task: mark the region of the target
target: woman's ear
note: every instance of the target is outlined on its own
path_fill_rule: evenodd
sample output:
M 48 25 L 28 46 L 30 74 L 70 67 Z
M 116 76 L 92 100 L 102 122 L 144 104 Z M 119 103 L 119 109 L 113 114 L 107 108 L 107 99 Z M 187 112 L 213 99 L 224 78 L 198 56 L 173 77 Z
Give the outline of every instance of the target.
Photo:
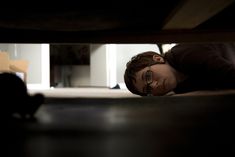
M 158 63 L 164 63 L 165 62 L 163 57 L 162 57 L 158 55 L 153 55 L 153 60 L 157 62 Z

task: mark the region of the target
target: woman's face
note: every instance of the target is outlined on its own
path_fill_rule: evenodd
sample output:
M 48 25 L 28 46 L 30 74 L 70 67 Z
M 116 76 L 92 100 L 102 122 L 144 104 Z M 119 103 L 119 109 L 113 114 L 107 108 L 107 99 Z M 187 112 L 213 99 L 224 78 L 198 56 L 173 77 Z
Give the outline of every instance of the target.
M 136 82 L 134 82 L 134 84 L 138 91 L 142 93 L 150 93 L 155 96 L 165 95 L 166 94 L 171 91 L 176 87 L 177 83 L 176 77 L 172 68 L 169 64 L 163 63 L 165 64 L 156 64 L 145 68 L 141 70 L 136 73 Z

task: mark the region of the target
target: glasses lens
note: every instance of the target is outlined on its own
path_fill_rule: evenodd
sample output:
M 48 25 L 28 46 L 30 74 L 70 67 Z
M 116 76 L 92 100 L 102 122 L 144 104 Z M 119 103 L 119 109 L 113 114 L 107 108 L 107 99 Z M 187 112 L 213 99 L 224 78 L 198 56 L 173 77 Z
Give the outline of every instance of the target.
M 149 85 L 153 82 L 152 77 L 152 71 L 151 70 L 147 70 L 145 74 L 145 79 L 147 84 L 146 89 L 147 96 L 151 96 L 152 94 L 152 87 Z
M 152 71 L 151 70 L 147 70 L 146 73 L 145 77 L 146 81 L 147 84 L 151 84 L 152 82 Z

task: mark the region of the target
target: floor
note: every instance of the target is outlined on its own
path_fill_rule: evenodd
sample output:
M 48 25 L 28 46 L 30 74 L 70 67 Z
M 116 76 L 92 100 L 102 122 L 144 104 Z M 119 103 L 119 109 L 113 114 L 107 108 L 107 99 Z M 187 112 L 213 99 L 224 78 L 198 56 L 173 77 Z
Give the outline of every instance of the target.
M 41 93 L 45 95 L 47 97 L 54 98 L 58 97 L 69 98 L 117 98 L 136 97 L 140 97 L 131 93 L 126 89 L 118 89 L 100 88 L 53 88 L 51 89 L 37 89 L 39 90 L 33 89 L 29 90 L 29 92 L 30 94 Z
M 234 131 L 235 109 L 234 105 L 235 99 L 235 94 L 227 94 L 215 96 L 187 96 L 173 97 L 169 96 L 161 97 L 141 97 L 135 96 L 123 90 L 96 89 L 60 89 L 44 91 L 46 98 L 45 103 L 41 105 L 33 118 L 27 119 L 15 119 L 6 121 L 2 125 L 4 129 L 1 140 L 4 144 L 2 153 L 7 154 L 4 156 L 45 157 L 79 157 L 83 156 L 92 157 L 156 157 L 169 157 L 213 156 L 217 155 L 222 156 L 235 156 Z M 40 91 L 30 91 L 31 95 Z

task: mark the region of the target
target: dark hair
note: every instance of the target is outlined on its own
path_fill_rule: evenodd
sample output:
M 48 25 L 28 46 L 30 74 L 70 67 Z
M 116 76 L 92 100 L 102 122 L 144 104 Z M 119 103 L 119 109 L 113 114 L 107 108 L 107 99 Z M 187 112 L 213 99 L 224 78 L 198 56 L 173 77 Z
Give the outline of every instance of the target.
M 152 51 L 146 51 L 132 57 L 130 61 L 126 64 L 126 69 L 124 75 L 124 80 L 127 87 L 129 91 L 133 93 L 139 95 L 144 96 L 148 95 L 145 93 L 139 92 L 134 85 L 134 83 L 136 80 L 136 72 L 137 72 L 146 67 L 149 66 L 156 64 L 158 63 L 152 59 L 154 55 L 158 55 L 162 57 L 164 57 L 156 52 Z

